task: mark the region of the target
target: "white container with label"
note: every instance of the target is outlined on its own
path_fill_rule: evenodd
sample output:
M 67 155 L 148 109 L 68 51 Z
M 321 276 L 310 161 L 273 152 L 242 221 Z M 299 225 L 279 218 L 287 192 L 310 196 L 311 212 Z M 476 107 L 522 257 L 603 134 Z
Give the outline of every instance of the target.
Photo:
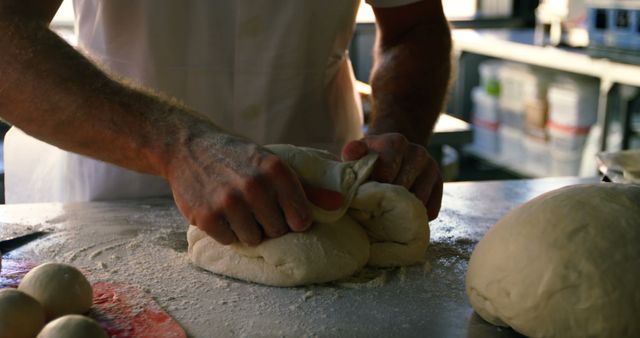
M 588 127 L 596 123 L 597 119 L 598 99 L 598 86 L 597 81 L 587 78 L 583 78 L 575 76 L 560 76 L 550 86 L 548 92 L 549 118 L 554 124 L 571 127 Z
M 483 87 L 476 87 L 472 89 L 473 113 L 473 121 L 474 133 L 473 148 L 489 156 L 499 154 L 500 148 L 500 138 L 498 133 L 499 123 L 499 116 L 500 116 L 497 98 L 488 94 Z
M 524 115 L 526 108 L 526 103 L 531 100 L 545 100 L 547 93 L 547 89 L 550 81 L 550 77 L 547 72 L 536 68 L 535 69 L 527 65 L 514 63 L 506 63 L 500 69 L 500 83 L 501 87 L 500 98 L 500 108 L 518 113 Z
M 590 129 L 589 127 L 571 127 L 563 126 L 550 122 L 548 126 L 548 130 L 551 142 L 551 148 L 553 151 L 564 152 L 581 152 L 585 145 Z
M 525 158 L 522 139 L 523 139 L 523 131 L 520 129 L 514 128 L 507 126 L 501 125 L 499 129 L 501 147 L 500 145 L 500 153 L 502 161 L 510 162 L 519 164 L 524 162 Z
M 524 138 L 524 148 L 526 152 L 526 164 L 528 169 L 534 172 L 539 176 L 547 176 L 550 171 L 551 162 L 550 147 L 550 143 L 542 139 L 528 136 Z
M 477 119 L 483 121 L 494 123 L 498 123 L 500 118 L 500 113 L 499 102 L 497 98 L 489 94 L 481 87 L 474 87 L 471 92 L 473 105 L 474 108 L 473 113 L 473 120 Z

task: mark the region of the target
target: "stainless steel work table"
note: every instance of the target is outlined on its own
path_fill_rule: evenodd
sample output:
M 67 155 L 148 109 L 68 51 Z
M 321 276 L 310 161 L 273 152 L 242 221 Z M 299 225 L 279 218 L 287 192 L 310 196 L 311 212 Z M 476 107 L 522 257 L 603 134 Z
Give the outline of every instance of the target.
M 474 246 L 492 224 L 517 205 L 542 193 L 565 185 L 597 181 L 597 179 L 558 178 L 548 179 L 490 182 L 449 183 L 445 185 L 443 207 L 439 218 L 431 223 L 432 243 L 427 253 L 427 264 L 392 270 L 374 270 L 358 281 L 294 288 L 280 288 L 261 286 L 218 276 L 190 265 L 186 256 L 185 222 L 170 199 L 156 199 L 68 204 L 0 205 L 0 239 L 23 233 L 28 229 L 47 229 L 53 233 L 8 254 L 4 258 L 25 260 L 35 263 L 46 261 L 60 261 L 73 264 L 89 272 L 91 281 L 119 282 L 137 286 L 149 294 L 194 337 L 254 336 L 362 336 L 487 337 L 510 337 L 518 335 L 510 330 L 493 327 L 474 315 L 465 295 L 464 276 L 469 256 Z

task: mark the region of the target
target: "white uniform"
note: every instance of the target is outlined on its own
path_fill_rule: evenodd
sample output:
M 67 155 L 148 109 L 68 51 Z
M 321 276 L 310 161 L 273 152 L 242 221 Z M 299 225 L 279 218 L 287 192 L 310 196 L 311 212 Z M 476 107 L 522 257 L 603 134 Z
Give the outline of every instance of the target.
M 337 152 L 344 143 L 362 137 L 362 120 L 358 97 L 354 91 L 352 70 L 346 51 L 353 32 L 359 0 L 229 0 L 225 1 L 197 0 L 74 0 L 79 48 L 115 74 L 132 79 L 143 85 L 180 99 L 189 106 L 205 114 L 223 128 L 245 136 L 261 144 L 286 143 L 322 148 Z M 7 203 L 100 200 L 166 195 L 170 194 L 168 184 L 160 178 L 137 173 L 61 150 L 32 138 L 14 128 L 5 137 L 5 185 Z M 372 6 L 389 7 L 411 3 L 419 0 L 367 0 Z

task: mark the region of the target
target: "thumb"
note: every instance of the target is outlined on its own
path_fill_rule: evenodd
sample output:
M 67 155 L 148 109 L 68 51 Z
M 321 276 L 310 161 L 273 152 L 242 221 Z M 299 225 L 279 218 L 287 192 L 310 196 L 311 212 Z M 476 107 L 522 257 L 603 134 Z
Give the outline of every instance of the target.
M 360 140 L 355 140 L 348 143 L 343 147 L 342 152 L 342 159 L 345 161 L 352 161 L 357 160 L 368 154 L 369 149 L 368 146 L 364 141 Z
M 303 188 L 308 199 L 312 204 L 323 209 L 328 210 L 336 210 L 340 208 L 344 202 L 344 196 L 340 193 L 335 191 L 313 186 L 303 182 Z

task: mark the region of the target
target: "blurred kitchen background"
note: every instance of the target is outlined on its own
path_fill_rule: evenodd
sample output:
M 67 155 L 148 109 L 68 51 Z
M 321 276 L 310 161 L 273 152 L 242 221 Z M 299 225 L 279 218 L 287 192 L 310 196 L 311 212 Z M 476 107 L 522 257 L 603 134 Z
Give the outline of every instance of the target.
M 446 181 L 490 180 L 560 176 L 595 176 L 599 174 L 595 155 L 602 151 L 615 151 L 640 148 L 640 66 L 640 0 L 606 0 L 442 0 L 453 30 L 455 73 L 447 106 L 428 147 L 439 162 Z M 371 66 L 371 50 L 376 36 L 373 12 L 363 1 L 358 17 L 356 31 L 349 51 L 362 97 L 365 115 L 368 111 L 368 79 Z M 73 11 L 71 0 L 65 0 L 51 27 L 70 42 L 74 44 Z M 4 133 L 8 127 L 2 126 Z

